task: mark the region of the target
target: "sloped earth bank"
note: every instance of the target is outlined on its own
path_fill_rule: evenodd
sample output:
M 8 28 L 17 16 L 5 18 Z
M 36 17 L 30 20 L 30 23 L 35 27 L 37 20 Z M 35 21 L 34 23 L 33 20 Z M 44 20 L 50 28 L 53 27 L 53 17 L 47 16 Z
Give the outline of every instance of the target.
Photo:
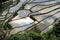
M 31 29 L 34 28 L 34 26 L 37 26 L 37 28 L 39 28 L 41 30 L 41 34 L 42 34 L 51 28 L 50 26 L 53 25 L 56 19 L 60 17 L 60 4 L 59 4 L 59 0 L 54 0 L 54 1 L 51 1 L 51 0 L 42 0 L 41 2 L 40 0 L 21 0 L 17 4 L 9 8 L 9 12 L 8 13 L 9 15 L 6 15 L 10 17 L 9 15 L 11 14 L 12 16 L 13 14 L 17 14 L 17 15 L 13 16 L 13 18 L 9 21 L 9 23 L 12 26 L 13 29 L 10 31 L 10 36 L 12 34 L 20 33 L 20 32 L 26 31 L 26 30 L 31 28 Z M 22 21 L 22 20 L 24 20 Z M 52 26 L 53 27 L 53 26 Z M 49 29 L 48 29 L 49 28 Z M 46 30 L 46 31 L 45 30 Z

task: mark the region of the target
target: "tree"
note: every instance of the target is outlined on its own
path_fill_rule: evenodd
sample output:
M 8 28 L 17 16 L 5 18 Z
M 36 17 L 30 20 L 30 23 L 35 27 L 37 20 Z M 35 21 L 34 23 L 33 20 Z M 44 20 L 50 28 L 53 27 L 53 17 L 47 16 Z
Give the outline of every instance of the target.
M 3 3 L 4 2 L 8 0 L 0 0 L 0 3 Z
M 55 34 L 58 38 L 59 36 L 60 38 L 60 19 L 59 22 L 57 24 L 56 23 L 54 28 Z
M 51 29 L 47 32 L 42 35 L 43 40 L 60 40 L 60 21 L 59 19 L 58 23 L 55 23 L 53 28 Z
M 2 4 L 0 2 L 0 13 L 2 9 Z
M 42 38 L 40 32 L 38 31 L 41 31 L 37 29 L 39 28 L 34 27 L 36 28 L 34 28 L 31 30 L 25 32 L 21 34 L 20 33 L 14 34 L 7 38 L 9 39 L 6 40 L 42 40 Z

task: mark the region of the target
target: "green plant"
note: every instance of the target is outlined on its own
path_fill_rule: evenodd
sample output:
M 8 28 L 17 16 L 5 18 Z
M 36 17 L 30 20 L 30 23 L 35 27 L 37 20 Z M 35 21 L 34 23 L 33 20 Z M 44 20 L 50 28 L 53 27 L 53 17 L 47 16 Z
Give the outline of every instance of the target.
M 41 40 L 41 36 L 40 33 L 34 32 L 35 31 L 31 31 L 21 34 L 16 34 L 12 35 L 7 39 L 10 40 Z
M 6 40 L 42 40 L 42 38 L 40 32 L 37 32 L 36 28 L 35 30 L 33 30 L 35 29 L 31 30 L 27 32 L 20 34 L 19 33 L 17 34 L 12 35 Z
M 53 28 L 47 32 L 42 35 L 43 40 L 60 40 L 60 35 L 59 37 L 60 33 L 60 21 L 59 23 L 55 23 Z

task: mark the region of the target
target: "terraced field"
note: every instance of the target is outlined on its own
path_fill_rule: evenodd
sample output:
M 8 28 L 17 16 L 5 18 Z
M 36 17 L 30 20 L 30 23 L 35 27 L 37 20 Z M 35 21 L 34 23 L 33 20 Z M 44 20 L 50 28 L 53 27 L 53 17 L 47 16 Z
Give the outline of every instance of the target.
M 10 4 L 9 9 L 7 8 L 6 10 L 3 11 L 2 15 L 3 15 L 3 17 L 0 17 L 0 20 L 4 19 L 5 21 L 4 22 L 8 19 L 9 23 L 12 26 L 13 29 L 11 30 L 10 34 L 15 34 L 15 33 L 18 33 L 18 32 L 25 31 L 34 28 L 35 26 L 41 30 L 41 33 L 47 32 L 45 30 L 48 30 L 53 27 L 52 25 L 54 24 L 56 19 L 60 18 L 60 3 L 59 3 L 59 0 L 58 1 L 55 0 L 55 1 L 48 1 L 48 0 L 45 1 L 43 0 L 42 1 L 39 1 L 39 0 L 20 0 L 19 2 L 18 0 L 15 0 L 13 2 L 15 2 L 15 3 L 13 3 L 12 7 Z M 6 16 L 6 14 L 9 14 Z M 17 1 L 16 3 L 15 1 Z M 6 19 L 4 19 L 6 17 Z M 6 11 L 7 10 L 7 12 Z M 16 15 L 14 16 L 14 15 Z M 7 9 L 8 9 L 8 10 Z M 51 26 L 52 26 L 52 27 Z

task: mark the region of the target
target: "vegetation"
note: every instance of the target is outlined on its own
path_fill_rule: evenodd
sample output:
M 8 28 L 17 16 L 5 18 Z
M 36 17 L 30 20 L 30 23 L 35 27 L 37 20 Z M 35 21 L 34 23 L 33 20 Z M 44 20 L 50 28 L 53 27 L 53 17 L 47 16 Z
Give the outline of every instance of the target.
M 34 29 L 27 32 L 20 34 L 19 33 L 11 35 L 12 36 L 7 35 L 9 36 L 6 36 L 9 31 L 7 31 L 13 28 L 8 24 L 8 20 L 4 25 L 3 28 L 1 24 L 0 26 L 1 26 L 0 29 L 0 40 L 60 40 L 60 20 L 59 23 L 55 24 L 53 28 L 47 32 L 41 35 L 40 32 L 39 28 L 35 28 L 37 27 L 33 28 Z M 7 7 L 13 3 L 14 2 L 9 2 L 11 3 L 7 3 L 3 5 L 0 3 L 0 12 L 1 12 L 6 9 L 9 8 Z M 21 6 L 23 7 L 18 8 L 20 9 L 16 11 L 13 16 L 15 17 L 17 15 L 17 11 L 22 10 L 23 10 L 25 5 L 26 5 L 26 3 Z M 34 18 L 34 20 L 35 20 L 35 19 Z M 1 23 L 1 20 L 0 22 Z
M 60 35 L 59 37 L 60 33 L 60 29 L 59 31 L 60 27 L 60 20 L 58 23 L 54 24 L 54 27 L 52 29 L 45 33 L 41 35 L 40 32 L 41 31 L 37 28 L 36 27 L 29 31 L 21 34 L 18 33 L 13 35 L 1 38 L 0 36 L 0 40 L 4 39 L 2 40 L 6 39 L 7 40 L 60 40 Z M 12 29 L 10 25 L 7 23 L 9 22 L 7 22 L 4 27 L 4 30 L 7 30 Z M 1 37 L 4 33 L 4 31 L 0 30 L 0 35 Z M 4 36 L 5 36 L 5 35 L 4 34 Z
M 41 35 L 39 30 L 36 28 L 33 29 L 35 30 L 27 32 L 22 34 L 18 34 L 12 35 L 7 39 L 10 40 L 8 39 L 13 40 L 60 40 L 60 35 L 59 37 L 60 33 L 60 20 L 59 23 L 54 24 L 54 27 L 52 29 L 45 33 Z
M 27 32 L 20 34 L 19 33 L 17 34 L 12 35 L 6 40 L 42 40 L 42 38 L 40 34 L 41 33 L 34 29 L 32 30 L 31 30 Z
M 54 31 L 56 36 L 59 37 L 60 37 L 60 19 L 59 22 L 56 24 L 55 25 Z
M 1 3 L 9 0 L 0 0 L 0 4 Z
M 54 24 L 54 27 L 46 33 L 45 32 L 42 36 L 43 40 L 60 40 L 60 20 L 59 23 Z

